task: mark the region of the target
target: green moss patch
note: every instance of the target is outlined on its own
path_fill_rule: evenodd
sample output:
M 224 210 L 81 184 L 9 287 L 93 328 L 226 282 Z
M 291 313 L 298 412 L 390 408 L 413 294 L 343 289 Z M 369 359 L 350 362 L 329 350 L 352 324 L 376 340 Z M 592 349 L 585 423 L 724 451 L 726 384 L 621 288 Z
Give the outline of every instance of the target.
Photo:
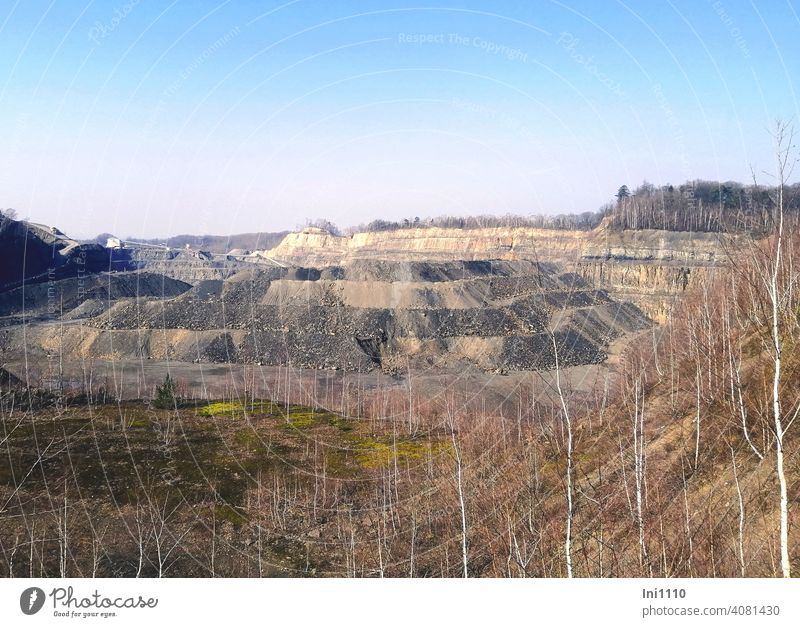
M 276 405 L 270 401 L 257 401 L 253 403 L 243 403 L 239 401 L 216 401 L 198 408 L 197 412 L 199 416 L 216 417 L 242 417 L 246 414 L 271 414 L 275 413 Z
M 219 521 L 226 521 L 232 523 L 236 528 L 246 521 L 244 514 L 228 504 L 216 504 L 214 507 L 214 516 Z
M 394 440 L 383 438 L 373 438 L 365 437 L 357 440 L 355 458 L 359 465 L 364 468 L 377 468 L 386 467 L 395 463 L 400 463 L 420 461 L 436 454 L 446 447 L 446 443 L 415 439 L 404 439 Z
M 354 427 L 352 421 L 342 416 L 334 414 L 328 414 L 328 422 L 338 430 L 344 432 L 351 432 Z

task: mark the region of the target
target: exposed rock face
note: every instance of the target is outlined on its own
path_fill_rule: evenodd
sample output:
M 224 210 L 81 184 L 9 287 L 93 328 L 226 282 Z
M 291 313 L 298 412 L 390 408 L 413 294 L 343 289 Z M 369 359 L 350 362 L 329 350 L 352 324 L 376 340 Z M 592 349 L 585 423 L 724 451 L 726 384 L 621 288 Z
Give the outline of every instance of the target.
M 381 232 L 357 233 L 349 237 L 334 236 L 327 233 L 309 232 L 291 233 L 276 247 L 269 251 L 269 255 L 279 258 L 302 262 L 340 261 L 350 258 L 366 258 L 420 260 L 439 260 L 446 259 L 473 260 L 535 258 L 546 259 L 554 256 L 560 258 L 579 248 L 585 233 L 574 231 L 554 231 L 524 228 L 513 229 L 499 228 L 470 230 L 435 228 L 420 228 Z
M 527 259 L 570 261 L 581 259 L 624 259 L 700 262 L 714 262 L 720 255 L 720 243 L 717 234 L 656 231 L 613 231 L 606 229 L 591 231 L 575 231 L 522 228 L 500 228 L 478 229 L 411 228 L 385 232 L 357 233 L 349 237 L 337 236 L 322 232 L 302 232 L 288 234 L 280 244 L 268 252 L 269 256 L 301 263 L 355 259 L 433 260 L 454 259 L 462 260 Z
M 135 357 L 192 361 L 239 361 L 364 371 L 379 368 L 391 372 L 407 368 L 452 367 L 471 364 L 488 370 L 552 368 L 556 355 L 563 366 L 597 363 L 605 359 L 608 343 L 624 334 L 648 327 L 650 321 L 632 304 L 616 301 L 575 273 L 562 273 L 558 264 L 527 261 L 480 261 L 428 263 L 354 260 L 337 266 L 243 271 L 225 281 L 205 281 L 170 299 L 118 299 L 111 307 L 87 321 L 85 325 L 58 329 L 60 345 L 83 355 L 110 358 Z M 30 329 L 27 336 L 42 345 L 52 344 L 53 331 Z
M 612 260 L 597 261 L 593 260 L 583 260 L 575 264 L 575 272 L 592 284 L 603 286 L 618 299 L 634 303 L 656 322 L 664 322 L 676 301 L 685 291 L 692 282 L 705 275 L 714 266 L 710 264 L 696 264 L 669 262 L 620 261 Z
M 0 294 L 0 316 L 18 315 L 24 312 L 30 317 L 64 316 L 67 320 L 96 315 L 118 300 L 149 300 L 175 297 L 190 289 L 192 285 L 161 275 L 143 272 L 139 273 L 97 274 L 82 277 L 68 278 L 57 281 L 27 285 L 23 288 L 16 288 Z
M 212 256 L 204 252 L 182 249 L 132 248 L 110 250 L 111 255 L 110 268 L 118 272 L 127 272 L 142 270 L 167 276 L 184 282 L 195 283 L 200 281 L 227 278 L 246 265 L 239 261 L 223 255 Z
M 278 246 L 249 262 L 227 255 L 199 255 L 190 250 L 117 249 L 111 258 L 112 272 L 88 280 L 72 278 L 0 294 L 0 317 L 18 315 L 25 296 L 25 310 L 54 318 L 41 304 L 57 300 L 62 321 L 84 321 L 80 325 L 32 325 L 24 337 L 12 323 L 4 344 L 49 352 L 66 350 L 85 357 L 162 359 L 209 362 L 235 361 L 363 371 L 472 366 L 494 371 L 548 369 L 557 361 L 564 366 L 592 364 L 605 360 L 610 342 L 664 319 L 690 282 L 720 261 L 722 247 L 714 235 L 658 232 L 564 231 L 524 228 L 463 230 L 413 229 L 339 237 L 314 228 L 288 235 Z
M 108 269 L 108 255 L 105 249 L 96 244 L 81 244 L 62 235 L 54 233 L 41 226 L 13 220 L 0 216 L 0 292 L 15 288 L 24 282 L 32 283 L 59 279 L 80 274 L 97 272 Z
M 346 260 L 426 260 L 535 260 L 559 263 L 564 271 L 572 271 L 621 300 L 633 302 L 659 323 L 665 320 L 676 298 L 680 296 L 692 280 L 725 259 L 725 248 L 736 248 L 737 236 L 714 234 L 646 230 L 622 231 L 599 228 L 592 231 L 571 231 L 522 228 L 459 229 L 417 228 L 387 232 L 359 233 L 347 238 L 316 232 L 291 233 L 267 255 L 298 263 L 340 263 Z

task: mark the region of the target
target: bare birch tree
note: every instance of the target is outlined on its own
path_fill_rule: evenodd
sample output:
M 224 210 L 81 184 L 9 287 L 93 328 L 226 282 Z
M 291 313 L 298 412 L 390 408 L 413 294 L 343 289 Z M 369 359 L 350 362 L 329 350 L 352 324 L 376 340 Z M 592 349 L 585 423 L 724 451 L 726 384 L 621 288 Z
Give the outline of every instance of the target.
M 794 152 L 794 130 L 785 122 L 777 121 L 773 135 L 776 161 L 776 186 L 771 196 L 773 215 L 773 231 L 770 248 L 767 252 L 761 269 L 769 308 L 769 346 L 772 365 L 771 397 L 771 410 L 776 452 L 776 471 L 779 487 L 780 550 L 781 574 L 786 578 L 791 577 L 788 531 L 789 524 L 788 517 L 789 510 L 788 487 L 785 469 L 785 434 L 788 427 L 784 419 L 781 396 L 784 325 L 782 321 L 783 312 L 791 303 L 793 277 L 786 277 L 785 243 L 784 238 L 786 185 L 793 172 L 797 159 Z
M 573 432 L 572 423 L 562 387 L 557 343 L 555 337 L 555 333 L 550 333 L 554 351 L 555 367 L 555 380 L 564 422 L 566 428 L 567 462 L 565 473 L 567 506 L 565 532 L 564 551 L 568 579 L 573 577 L 572 548 L 573 498 L 573 476 L 574 472 L 573 465 Z
M 461 449 L 460 445 L 456 436 L 455 419 L 455 413 L 453 409 L 448 406 L 448 424 L 451 435 L 452 444 L 455 461 L 455 474 L 456 486 L 459 503 L 461 530 L 461 545 L 463 576 L 465 578 L 469 577 L 468 560 L 467 526 L 466 507 L 463 482 L 463 467 Z

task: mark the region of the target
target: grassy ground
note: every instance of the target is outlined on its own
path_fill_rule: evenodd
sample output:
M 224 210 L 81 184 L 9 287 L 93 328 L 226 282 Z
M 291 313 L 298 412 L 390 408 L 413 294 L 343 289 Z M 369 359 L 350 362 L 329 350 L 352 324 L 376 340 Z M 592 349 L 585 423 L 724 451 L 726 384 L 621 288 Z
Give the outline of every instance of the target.
M 264 549 L 267 575 L 300 574 L 316 568 L 299 538 L 306 530 L 307 523 L 293 511 L 284 523 L 263 520 L 265 507 L 254 507 L 254 500 L 262 487 L 280 487 L 269 495 L 274 501 L 282 486 L 307 493 L 323 473 L 326 481 L 352 483 L 356 492 L 385 467 L 416 466 L 443 451 L 446 444 L 433 436 L 411 438 L 375 428 L 373 424 L 302 406 L 258 400 L 249 403 L 215 401 L 173 410 L 155 410 L 147 402 L 131 401 L 93 407 L 77 406 L 55 411 L 51 408 L 4 418 L 1 436 L 3 455 L 0 464 L 0 502 L 8 505 L 0 513 L 0 525 L 6 534 L 22 533 L 17 524 L 23 515 L 47 508 L 47 501 L 60 503 L 66 488 L 71 506 L 105 511 L 109 520 L 125 520 L 126 512 L 146 501 L 176 503 L 177 517 L 194 529 L 222 526 L 231 539 L 225 543 L 236 553 L 240 536 L 246 546 L 255 527 L 268 530 L 269 546 Z M 173 574 L 209 574 L 186 563 Z M 44 573 L 55 574 L 52 565 Z

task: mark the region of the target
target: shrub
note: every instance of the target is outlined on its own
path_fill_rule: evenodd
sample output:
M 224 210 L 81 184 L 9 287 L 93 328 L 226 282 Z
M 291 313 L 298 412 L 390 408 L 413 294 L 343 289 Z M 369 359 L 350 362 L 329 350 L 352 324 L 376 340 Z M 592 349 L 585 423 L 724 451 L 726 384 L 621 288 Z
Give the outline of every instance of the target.
M 177 387 L 173 379 L 167 374 L 162 384 L 156 387 L 155 393 L 155 397 L 153 401 L 153 407 L 160 409 L 173 409 L 177 408 L 178 400 L 176 393 Z

